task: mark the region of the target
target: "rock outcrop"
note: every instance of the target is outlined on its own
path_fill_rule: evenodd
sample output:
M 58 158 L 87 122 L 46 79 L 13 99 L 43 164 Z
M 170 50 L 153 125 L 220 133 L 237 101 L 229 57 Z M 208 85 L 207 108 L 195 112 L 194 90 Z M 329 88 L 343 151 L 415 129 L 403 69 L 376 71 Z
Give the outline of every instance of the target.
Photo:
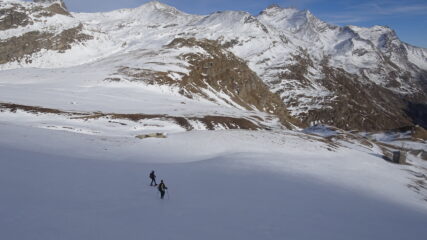
M 64 9 L 67 10 L 67 8 L 63 0 L 32 0 L 36 3 L 42 3 L 49 4 L 54 5 L 52 4 L 57 4 Z

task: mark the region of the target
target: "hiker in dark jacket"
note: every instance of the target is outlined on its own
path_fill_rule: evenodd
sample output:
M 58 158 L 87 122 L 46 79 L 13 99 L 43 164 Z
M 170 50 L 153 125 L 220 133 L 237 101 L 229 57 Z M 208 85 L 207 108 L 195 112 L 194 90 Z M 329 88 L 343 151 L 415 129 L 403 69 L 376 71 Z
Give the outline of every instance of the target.
M 161 195 L 161 199 L 163 199 L 166 191 L 168 189 L 164 183 L 162 179 L 160 183 L 158 186 L 158 190 L 159 190 Z
M 156 180 L 156 176 L 154 170 L 150 173 L 150 175 L 149 176 L 151 180 L 150 186 L 153 186 L 153 182 L 155 187 L 156 186 L 157 186 Z

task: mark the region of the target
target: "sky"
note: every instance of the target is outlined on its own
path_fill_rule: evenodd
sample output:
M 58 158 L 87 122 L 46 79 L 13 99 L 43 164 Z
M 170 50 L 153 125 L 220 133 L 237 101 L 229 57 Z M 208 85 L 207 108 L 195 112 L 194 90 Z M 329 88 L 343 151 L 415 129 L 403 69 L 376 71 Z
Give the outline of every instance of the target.
M 427 48 L 427 0 L 159 0 L 182 11 L 193 14 L 208 14 L 216 11 L 229 10 L 236 10 L 247 11 L 254 15 L 258 15 L 260 11 L 272 4 L 277 4 L 283 7 L 294 7 L 303 10 L 309 10 L 316 16 L 326 22 L 338 25 L 355 25 L 365 27 L 370 27 L 376 25 L 380 25 L 387 26 L 395 30 L 401 40 L 413 45 Z M 69 9 L 74 12 L 93 12 L 108 11 L 123 8 L 134 8 L 149 1 L 146 0 L 64 0 Z

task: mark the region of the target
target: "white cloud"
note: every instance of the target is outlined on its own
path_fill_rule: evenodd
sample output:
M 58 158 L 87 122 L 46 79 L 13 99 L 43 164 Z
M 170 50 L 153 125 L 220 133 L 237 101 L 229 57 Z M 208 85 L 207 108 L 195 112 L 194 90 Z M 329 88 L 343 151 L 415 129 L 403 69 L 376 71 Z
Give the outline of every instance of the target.
M 389 17 L 413 15 L 427 15 L 427 4 L 417 4 L 391 0 L 393 1 L 381 1 L 366 3 L 350 6 L 345 9 L 339 13 L 334 12 L 332 13 L 326 13 L 319 15 L 324 19 L 332 23 L 337 24 L 348 24 L 364 22 L 371 21 L 377 19 Z
M 348 8 L 352 9 L 356 12 L 359 12 L 373 14 L 389 15 L 398 14 L 422 14 L 427 15 L 427 3 L 423 4 L 417 4 L 400 1 L 401 2 L 392 1 L 392 2 L 389 1 L 385 2 L 377 2 L 361 4 Z

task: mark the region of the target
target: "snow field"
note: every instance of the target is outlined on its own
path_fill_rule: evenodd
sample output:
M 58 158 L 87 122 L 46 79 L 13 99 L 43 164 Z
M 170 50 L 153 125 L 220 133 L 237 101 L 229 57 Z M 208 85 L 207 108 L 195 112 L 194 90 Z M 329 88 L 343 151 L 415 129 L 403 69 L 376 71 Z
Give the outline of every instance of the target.
M 0 237 L 7 239 L 198 239 L 362 239 L 376 239 L 385 237 L 389 239 L 415 238 L 426 234 L 427 213 L 426 208 L 401 182 L 405 177 L 399 167 L 386 163 L 374 156 L 351 149 L 341 149 L 331 152 L 325 144 L 292 132 L 284 133 L 237 131 L 199 131 L 171 134 L 165 139 L 152 139 L 138 140 L 133 138 L 100 136 L 28 127 L 1 121 L 0 126 L 0 186 L 2 193 L 0 200 Z M 165 200 L 160 200 L 156 189 L 149 186 L 148 172 L 155 169 L 159 180 L 163 178 L 170 191 Z

